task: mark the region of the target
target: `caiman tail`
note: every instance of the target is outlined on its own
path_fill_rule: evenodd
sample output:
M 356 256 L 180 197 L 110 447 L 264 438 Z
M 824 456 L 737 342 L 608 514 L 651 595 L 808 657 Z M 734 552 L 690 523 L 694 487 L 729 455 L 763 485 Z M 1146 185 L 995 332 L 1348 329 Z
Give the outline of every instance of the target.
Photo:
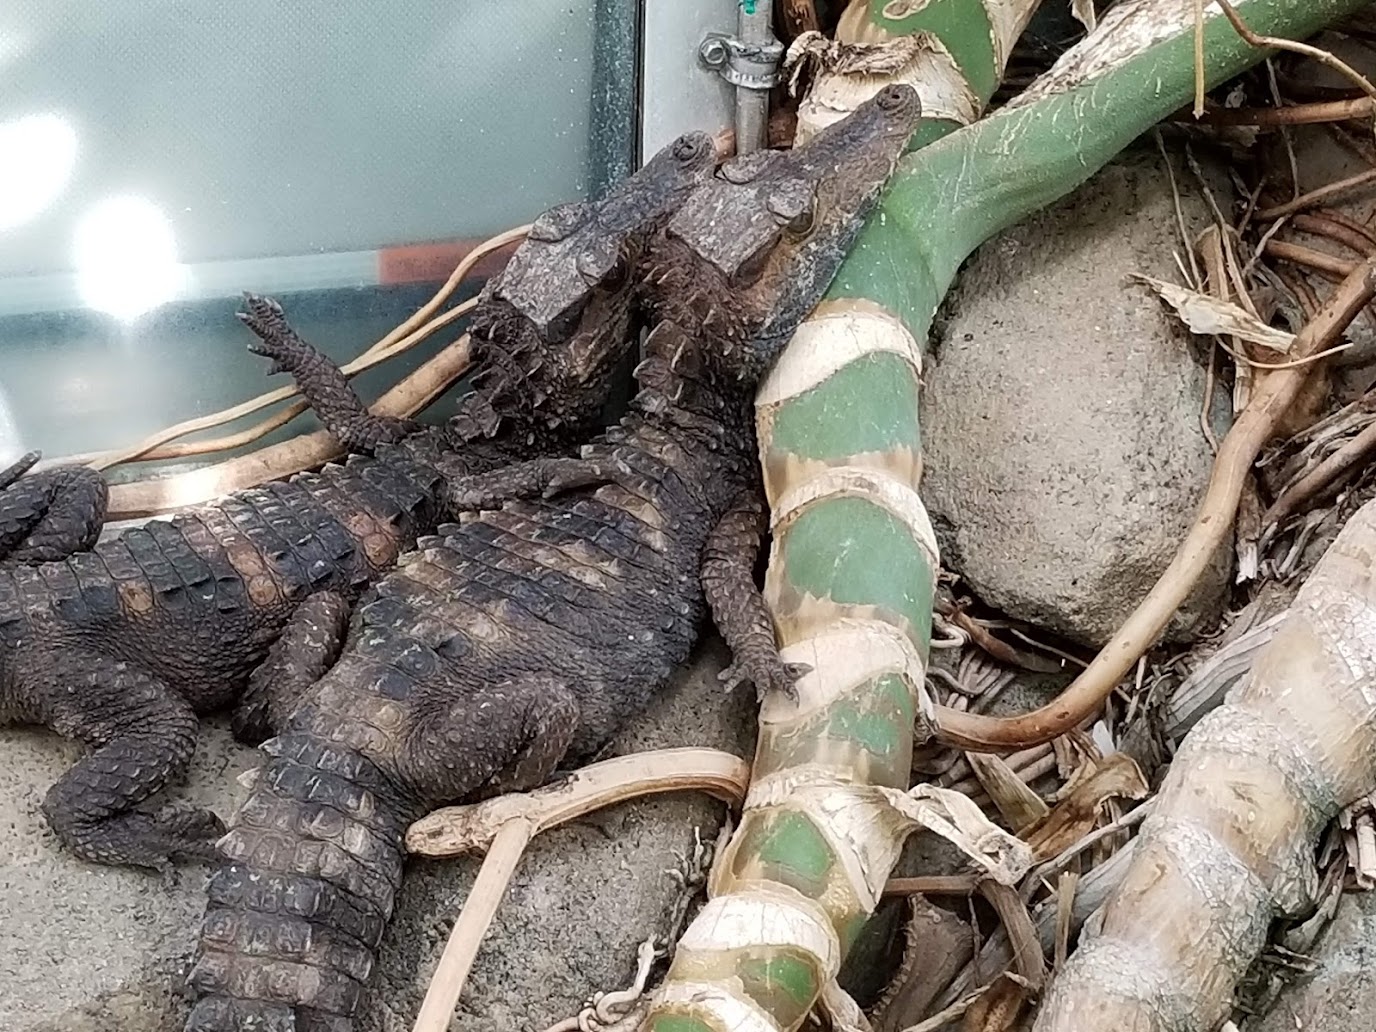
M 271 755 L 220 846 L 228 860 L 212 878 L 196 963 L 188 981 L 200 995 L 185 1029 L 191 1032 L 349 1032 L 402 879 L 405 829 L 416 815 L 414 806 L 372 762 L 353 750 L 305 733 L 286 733 L 263 747 Z

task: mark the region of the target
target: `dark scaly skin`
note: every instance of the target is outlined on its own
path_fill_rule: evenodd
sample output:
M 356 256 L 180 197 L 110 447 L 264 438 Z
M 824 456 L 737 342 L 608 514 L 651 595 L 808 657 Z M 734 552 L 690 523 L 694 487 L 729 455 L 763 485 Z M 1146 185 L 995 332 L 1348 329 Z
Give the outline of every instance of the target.
M 785 664 L 780 662 L 774 621 L 754 580 L 754 570 L 766 529 L 766 509 L 760 485 L 755 481 L 741 492 L 707 539 L 703 555 L 701 577 L 706 599 L 722 637 L 731 647 L 734 660 L 719 676 L 729 690 L 748 680 L 755 684 L 759 701 L 772 690 L 796 697 L 794 682 L 811 668 L 802 664 Z
M 631 346 L 632 286 L 604 264 L 607 251 L 634 253 L 692 186 L 710 176 L 714 155 L 705 134 L 680 139 L 597 206 L 580 207 L 581 222 L 558 213 L 560 236 L 550 229 L 518 250 L 516 268 L 498 276 L 485 296 L 479 320 L 492 334 L 479 355 L 518 353 L 525 362 L 520 392 L 506 389 L 488 371 L 463 411 L 492 417 L 475 441 L 469 423 L 407 430 L 373 440 L 374 455 L 351 455 L 343 464 L 243 492 L 131 530 L 92 548 L 87 536 L 70 534 L 59 561 L 0 566 L 0 723 L 40 723 L 93 749 L 53 786 L 42 805 L 62 843 L 87 860 L 163 868 L 174 854 L 218 858 L 213 843 L 224 828 L 213 814 L 169 808 L 150 814 L 133 810 L 184 772 L 194 749 L 198 714 L 229 706 L 243 694 L 233 725 L 245 740 L 260 741 L 295 696 L 322 675 L 342 641 L 349 606 L 361 590 L 445 518 L 444 489 L 452 479 L 531 455 L 569 433 L 590 431 L 610 389 L 608 373 Z M 31 555 L 71 521 L 57 501 L 91 480 L 73 469 L 23 477 L 23 462 L 6 474 L 13 482 L 0 498 L 0 513 L 15 513 L 13 555 Z M 246 323 L 265 332 L 260 350 L 296 362 L 309 390 L 322 369 L 312 348 L 289 330 L 273 302 L 249 297 Z M 529 305 L 539 322 L 524 319 L 504 292 L 526 303 L 526 278 L 573 263 L 587 250 L 578 279 L 558 278 L 555 291 L 533 291 L 549 310 L 562 297 L 561 321 L 549 322 L 539 306 Z M 523 392 L 540 398 L 522 409 Z
M 456 484 L 453 493 L 467 504 L 497 505 L 442 528 L 370 589 L 356 608 L 341 658 L 301 699 L 265 751 L 269 756 L 221 845 L 229 860 L 214 875 L 191 985 L 199 996 L 187 1032 L 350 1030 L 403 875 L 405 828 L 436 805 L 537 786 L 560 764 L 587 759 L 652 698 L 697 642 L 709 607 L 704 579 L 727 608 L 736 605 L 741 582 L 733 571 L 755 514 L 748 500 L 759 485 L 752 416 L 755 381 L 820 296 L 917 122 L 916 93 L 897 86 L 770 168 L 794 198 L 805 181 L 817 205 L 807 233 L 783 233 L 771 208 L 777 192 L 764 182 L 704 184 L 686 204 L 725 213 L 704 239 L 752 240 L 758 253 L 749 273 L 729 283 L 716 267 L 713 248 L 670 231 L 651 241 L 640 267 L 672 286 L 648 291 L 647 301 L 664 317 L 647 340 L 630 414 L 571 458 L 541 458 Z M 759 612 L 718 616 L 721 627 L 781 669 L 777 648 L 758 646 Z M 702 314 L 726 307 L 706 333 Z
M 61 467 L 25 476 L 41 456 L 34 450 L 0 473 L 0 568 L 60 560 L 75 552 L 90 549 L 99 537 L 108 501 L 108 486 L 98 471 L 85 467 Z

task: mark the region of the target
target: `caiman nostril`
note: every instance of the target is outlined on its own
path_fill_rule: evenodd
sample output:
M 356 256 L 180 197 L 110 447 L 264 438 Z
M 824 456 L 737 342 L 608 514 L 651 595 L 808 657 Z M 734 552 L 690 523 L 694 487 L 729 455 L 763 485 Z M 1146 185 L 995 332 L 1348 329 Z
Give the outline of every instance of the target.
M 689 162 L 702 155 L 706 149 L 712 146 L 711 138 L 701 132 L 693 132 L 680 137 L 673 145 L 673 155 L 676 160 L 683 162 Z
M 876 102 L 883 110 L 898 110 L 916 101 L 917 93 L 915 89 L 909 85 L 900 83 L 887 85 L 876 97 Z

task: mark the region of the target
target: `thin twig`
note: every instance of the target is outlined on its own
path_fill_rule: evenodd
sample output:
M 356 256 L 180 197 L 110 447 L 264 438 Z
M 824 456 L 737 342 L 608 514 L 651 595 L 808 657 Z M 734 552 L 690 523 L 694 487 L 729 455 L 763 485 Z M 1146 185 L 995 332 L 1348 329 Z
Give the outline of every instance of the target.
M 934 1032 L 959 1018 L 992 988 L 993 983 L 989 983 L 926 1019 L 901 1031 L 904 1032 Z M 975 953 L 978 957 L 979 950 L 977 942 Z
M 1277 107 L 1209 108 L 1200 119 L 1203 123 L 1222 126 L 1249 126 L 1272 127 L 1325 123 L 1371 117 L 1376 111 L 1372 98 L 1362 97 L 1357 99 Z
M 977 891 L 981 876 L 973 875 L 938 875 L 889 879 L 884 886 L 883 895 L 890 896 L 933 895 L 971 895 Z
M 750 766 L 731 753 L 708 748 L 678 747 L 624 755 L 599 761 L 535 790 L 495 797 L 480 803 L 441 808 L 412 824 L 406 832 L 407 852 L 433 859 L 463 855 L 491 840 L 497 830 L 515 818 L 529 818 L 540 832 L 614 804 L 651 795 L 694 790 L 703 792 L 737 807 L 743 802 L 749 784 Z
M 1290 126 L 1281 126 L 1280 130 L 1287 155 L 1288 162 L 1291 175 L 1292 192 L 1292 198 L 1300 196 L 1300 177 L 1298 160 L 1294 145 L 1293 133 Z M 1283 101 L 1278 84 L 1273 61 L 1268 57 L 1265 62 L 1268 83 L 1273 102 L 1276 106 L 1280 106 Z
M 1293 216 L 1292 225 L 1298 230 L 1328 239 L 1347 247 L 1363 257 L 1369 256 L 1376 250 L 1376 246 L 1362 233 L 1323 214 L 1315 213 L 1300 213 Z
M 1229 264 L 1225 250 L 1226 230 L 1221 220 L 1201 234 L 1198 246 L 1202 253 L 1205 270 L 1205 284 L 1215 297 L 1225 302 L 1231 301 Z M 1209 357 L 1203 403 L 1199 415 L 1200 425 L 1212 454 L 1217 455 L 1218 445 L 1210 423 L 1214 393 L 1215 370 L 1218 352 L 1224 343 L 1216 333 L 1210 337 Z M 1249 366 L 1237 365 L 1233 396 L 1233 413 L 1237 412 L 1245 403 L 1252 380 Z M 1240 290 L 1240 299 L 1250 311 L 1251 303 L 1245 290 Z M 1234 350 L 1241 350 L 1244 345 L 1234 336 Z M 1232 283 L 1232 289 L 1238 289 L 1238 284 Z
M 1205 16 L 1204 12 L 1205 0 L 1194 0 L 1194 72 L 1195 96 L 1193 114 L 1196 119 L 1200 118 L 1206 110 L 1206 75 L 1204 33 Z
M 1282 269 L 1273 269 L 1273 273 L 1280 282 L 1293 296 L 1306 318 L 1312 318 L 1319 309 L 1320 304 L 1317 296 L 1306 280 L 1300 274 L 1291 274 Z
M 1254 187 L 1246 192 L 1247 200 L 1241 216 L 1235 228 L 1235 232 L 1239 238 L 1246 232 L 1255 216 L 1255 212 L 1262 192 L 1268 183 L 1266 177 L 1262 176 Z
M 446 282 L 429 301 L 403 323 L 341 369 L 347 375 L 352 376 L 404 352 L 455 320 L 473 307 L 474 301 L 466 302 L 437 319 L 430 318 L 452 295 L 463 280 L 484 257 L 522 238 L 530 227 L 525 225 L 504 232 L 478 245 L 459 262 Z M 84 456 L 66 456 L 43 465 L 72 464 L 78 460 L 98 470 L 142 458 L 159 458 L 164 456 L 151 454 L 160 446 L 177 438 L 216 427 L 243 417 L 274 403 L 292 398 L 300 393 L 292 386 L 276 389 L 222 411 L 184 421 L 154 433 L 132 447 Z M 204 454 L 201 449 L 187 454 Z M 268 427 L 263 434 L 276 427 Z
M 1376 180 L 1376 168 L 1372 168 L 1345 179 L 1333 182 L 1304 194 L 1290 201 L 1256 212 L 1256 218 L 1266 221 L 1314 207 L 1334 195 Z
M 1376 422 L 1373 422 L 1282 493 L 1262 516 L 1263 526 L 1277 526 L 1309 501 L 1334 484 L 1355 467 L 1367 460 L 1376 450 Z
M 1320 251 L 1286 241 L 1272 240 L 1266 242 L 1264 251 L 1271 256 L 1335 276 L 1348 276 L 1358 267 L 1357 263 L 1330 255 Z
M 1366 226 L 1342 212 L 1334 209 L 1325 209 L 1315 215 L 1342 226 L 1357 235 L 1368 241 L 1372 248 L 1376 248 L 1376 233 Z M 1368 250 L 1362 253 L 1372 253 Z
M 1229 0 L 1216 0 L 1237 33 L 1247 42 L 1254 47 L 1287 51 L 1310 57 L 1331 68 L 1350 80 L 1369 97 L 1376 98 L 1376 87 L 1352 67 L 1326 50 L 1312 45 L 1283 38 L 1259 35 L 1247 26 Z
M 1181 197 L 1173 166 L 1165 144 L 1163 135 L 1158 128 L 1153 131 L 1168 177 L 1180 241 L 1190 265 L 1190 288 L 1198 289 L 1202 278 L 1199 266 L 1190 243 L 1184 215 Z
M 1034 648 L 1051 654 L 1068 663 L 1082 667 L 1087 665 L 1085 660 L 1052 644 L 1036 640 L 1027 633 L 1014 626 L 1008 626 L 1008 632 Z M 1059 665 L 1055 672 L 1060 672 L 1064 670 L 1064 665 Z
M 1218 347 L 1210 347 L 1204 394 L 1199 417 L 1200 428 L 1212 454 L 1216 455 L 1218 450 L 1218 442 L 1212 427 L 1211 415 L 1215 390 Z
M 1024 880 L 1024 898 L 1029 899 L 1038 886 L 1062 871 L 1078 856 L 1111 835 L 1139 824 L 1150 813 L 1150 803 L 1144 803 L 1107 824 L 1087 834 L 1057 855 L 1031 871 Z
M 1057 759 L 1053 752 L 1048 754 L 1021 770 L 1016 771 L 1019 780 L 1028 785 L 1055 771 L 1057 767 Z M 967 787 L 970 783 L 962 782 L 952 787 L 955 791 L 959 791 L 981 806 L 990 805 L 993 801 L 980 783 L 976 780 L 971 787 Z
M 451 1023 L 456 1005 L 478 951 L 525 849 L 534 835 L 536 828 L 534 820 L 516 817 L 502 826 L 488 851 L 458 919 L 453 927 L 413 1027 L 413 1032 L 445 1032 Z
M 1361 136 L 1350 129 L 1348 123 L 1329 122 L 1322 125 L 1322 129 L 1355 158 L 1367 165 L 1376 164 L 1376 145 L 1369 141 L 1370 133 Z
M 1278 363 L 1267 363 L 1256 360 L 1236 351 L 1220 341 L 1220 345 L 1236 362 L 1243 363 L 1250 367 L 1266 370 L 1279 370 L 1295 368 L 1314 363 L 1335 354 L 1346 351 L 1354 346 L 1354 342 L 1346 342 L 1305 358 Z
M 305 401 L 298 401 L 279 412 L 237 433 L 199 441 L 163 444 L 149 451 L 134 453 L 138 448 L 125 452 L 113 452 L 86 460 L 95 468 L 102 469 L 126 462 L 177 459 L 231 450 L 259 440 L 309 409 Z M 423 326 L 387 349 L 366 355 L 340 368 L 348 376 L 353 376 L 406 352 L 471 311 L 477 305 L 476 298 L 464 302 Z M 61 461 L 70 463 L 76 460 L 69 458 Z M 296 388 L 283 388 L 294 393 Z
M 969 795 L 982 790 L 982 784 L 974 775 L 967 760 L 962 758 L 937 780 L 940 785 Z M 1004 757 L 1004 762 L 1025 781 L 1030 780 L 1022 775 L 1041 761 L 1049 757 L 1054 759 L 1053 746 L 1049 743 L 1043 743 L 1025 750 L 1013 753 Z
M 1055 661 L 1021 651 L 996 637 L 985 627 L 958 607 L 954 607 L 950 613 L 940 614 L 966 634 L 972 642 L 985 652 L 1001 662 L 1033 672 L 1054 673 L 1061 669 L 1061 665 Z
M 482 257 L 509 244 L 522 240 L 531 228 L 530 223 L 507 230 L 487 240 L 460 262 L 440 290 L 420 309 L 370 348 L 368 353 L 383 350 L 407 337 L 423 327 L 448 300 L 471 270 Z

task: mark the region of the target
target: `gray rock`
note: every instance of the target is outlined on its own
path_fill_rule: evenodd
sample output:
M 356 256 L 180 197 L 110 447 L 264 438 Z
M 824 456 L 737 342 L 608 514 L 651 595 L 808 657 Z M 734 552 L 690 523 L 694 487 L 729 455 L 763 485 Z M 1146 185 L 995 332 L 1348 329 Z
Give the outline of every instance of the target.
M 1200 351 L 1151 291 L 1127 280 L 1135 272 L 1178 283 L 1173 253 L 1181 248 L 1170 184 L 1159 152 L 1141 146 L 1126 153 L 1066 200 L 990 241 L 970 259 L 953 294 L 926 378 L 924 422 L 926 466 L 923 494 L 938 531 L 945 565 L 960 573 L 985 602 L 1089 645 L 1103 644 L 1154 583 L 1193 521 L 1211 470 L 1212 453 L 1198 423 L 1207 378 Z M 1179 640 L 1219 613 L 1232 557 L 1228 546 L 1217 559 L 1167 634 Z M 1177 171 L 1190 238 L 1207 225 L 1207 207 L 1188 173 Z
M 189 1006 L 182 986 L 204 905 L 205 866 L 184 866 L 165 880 L 154 874 L 82 864 L 59 848 L 37 809 L 43 792 L 79 754 L 78 748 L 44 732 L 0 730 L 5 775 L 0 790 L 0 1030 L 20 1032 L 180 1032 Z M 708 845 L 718 833 L 726 808 L 702 796 L 686 794 L 629 802 L 540 836 L 528 851 L 483 946 L 452 1028 L 466 1032 L 498 1028 L 539 1030 L 574 1013 L 591 992 L 625 988 L 635 971 L 637 945 L 663 928 L 681 890 L 667 872 L 693 853 L 695 827 Z M 409 1032 L 428 981 L 477 868 L 477 861 L 412 862 L 372 980 L 373 989 L 357 1032 Z M 622 753 L 674 744 L 722 747 L 747 758 L 753 753 L 753 695 L 748 688 L 727 696 L 714 679 L 724 660 L 724 648 L 714 637 L 650 712 L 632 724 L 608 752 Z M 228 815 L 242 793 L 234 778 L 257 763 L 257 753 L 234 744 L 223 720 L 212 722 L 201 742 L 189 782 L 172 794 Z
M 42 731 L 0 730 L 4 776 L 0 780 L 0 1020 L 0 1027 L 10 1032 L 179 1032 L 187 1004 L 181 996 L 182 977 L 205 904 L 206 865 L 187 864 L 165 878 L 153 873 L 85 864 L 61 849 L 44 822 L 38 806 L 49 786 L 82 754 L 78 746 Z M 228 815 L 239 792 L 235 777 L 256 763 L 256 753 L 233 743 L 224 722 L 216 722 L 201 737 L 189 782 L 175 792 L 176 797 Z
M 1318 966 L 1314 973 L 1297 982 L 1284 991 L 1265 1017 L 1249 1023 L 1251 1032 L 1347 1032 L 1351 1030 L 1376 1028 L 1376 895 L 1365 892 L 1345 895 L 1340 901 L 1333 920 L 1316 944 L 1314 956 Z

